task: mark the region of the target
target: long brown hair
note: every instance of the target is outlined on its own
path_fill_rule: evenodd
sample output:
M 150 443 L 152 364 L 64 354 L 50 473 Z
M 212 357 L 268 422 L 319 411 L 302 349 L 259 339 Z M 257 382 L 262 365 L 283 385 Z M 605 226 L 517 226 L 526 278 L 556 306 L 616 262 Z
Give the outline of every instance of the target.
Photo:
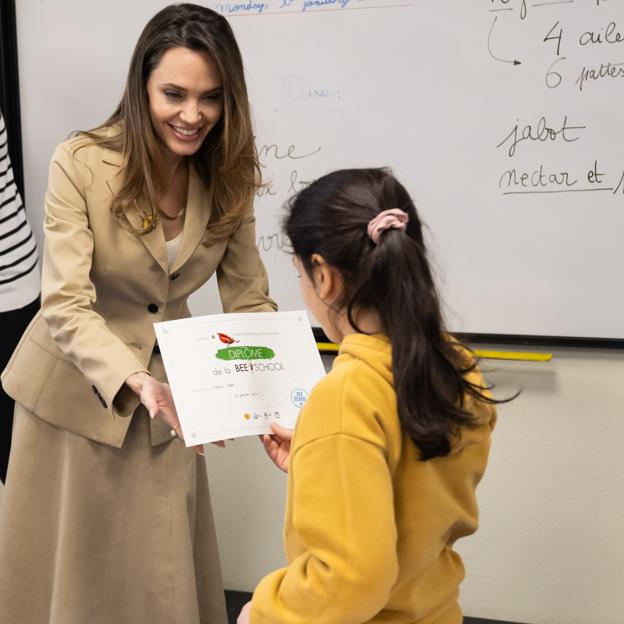
M 487 403 L 501 403 L 489 397 L 488 389 L 469 382 L 467 374 L 476 367 L 476 360 L 465 347 L 449 337 L 445 330 L 438 296 L 427 255 L 421 224 L 415 207 L 406 189 L 386 169 L 351 169 L 333 172 L 315 181 L 290 201 L 284 223 L 284 229 L 297 256 L 308 274 L 312 277 L 312 254 L 320 254 L 327 263 L 340 271 L 345 287 L 344 297 L 333 306 L 335 311 L 346 310 L 349 321 L 358 332 L 356 317 L 359 310 L 374 310 L 378 314 L 392 343 L 392 366 L 398 413 L 403 428 L 420 450 L 420 459 L 424 461 L 450 452 L 453 438 L 459 435 L 460 428 L 471 424 L 474 418 L 466 405 L 466 397 Z M 407 213 L 409 219 L 405 231 L 394 229 L 385 231 L 376 245 L 367 234 L 368 222 L 382 211 L 397 207 Z
M 209 226 L 209 242 L 226 238 L 237 228 L 244 213 L 251 209 L 254 193 L 260 185 L 260 172 L 251 122 L 242 58 L 232 30 L 225 18 L 211 9 L 189 3 L 169 6 L 161 10 L 148 22 L 139 38 L 132 56 L 124 94 L 114 113 L 100 126 L 79 134 L 104 147 L 122 154 L 123 185 L 111 204 L 111 211 L 125 227 L 130 227 L 123 215 L 123 208 L 143 196 L 155 214 L 159 198 L 165 190 L 164 165 L 157 136 L 151 122 L 147 92 L 147 79 L 166 51 L 177 46 L 208 54 L 217 64 L 222 78 L 223 112 L 219 121 L 207 136 L 197 153 L 190 157 L 208 190 L 213 205 Z

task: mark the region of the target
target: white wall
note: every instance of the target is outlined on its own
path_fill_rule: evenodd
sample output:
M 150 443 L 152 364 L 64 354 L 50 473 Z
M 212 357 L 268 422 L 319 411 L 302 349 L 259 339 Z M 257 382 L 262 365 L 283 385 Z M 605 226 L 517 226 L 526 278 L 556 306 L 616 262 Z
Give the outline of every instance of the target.
M 511 404 L 500 407 L 490 464 L 480 489 L 481 527 L 476 535 L 457 544 L 468 570 L 462 593 L 462 604 L 467 615 L 535 624 L 621 624 L 624 620 L 624 452 L 624 351 L 553 349 L 554 357 L 551 363 L 485 362 L 488 379 L 497 385 L 499 396 L 522 386 L 523 394 Z M 233 441 L 225 450 L 210 447 L 207 458 L 226 586 L 230 589 L 251 590 L 262 575 L 283 563 L 281 527 L 286 483 L 283 475 L 269 463 L 257 439 Z

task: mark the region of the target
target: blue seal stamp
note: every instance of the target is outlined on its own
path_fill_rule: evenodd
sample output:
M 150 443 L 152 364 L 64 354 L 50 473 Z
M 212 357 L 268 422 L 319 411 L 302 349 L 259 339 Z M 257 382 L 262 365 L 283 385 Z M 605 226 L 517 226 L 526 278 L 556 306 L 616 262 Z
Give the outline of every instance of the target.
M 302 389 L 298 388 L 291 391 L 291 400 L 296 407 L 301 408 L 305 403 L 308 397 L 308 393 Z

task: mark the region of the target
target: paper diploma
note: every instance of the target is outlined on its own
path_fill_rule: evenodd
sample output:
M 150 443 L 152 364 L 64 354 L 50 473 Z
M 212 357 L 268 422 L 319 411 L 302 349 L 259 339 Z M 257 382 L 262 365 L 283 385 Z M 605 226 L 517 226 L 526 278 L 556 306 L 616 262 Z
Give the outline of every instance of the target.
M 154 324 L 159 345 L 186 444 L 190 446 L 225 439 L 270 432 L 271 421 L 293 429 L 299 412 L 313 387 L 325 374 L 306 311 L 267 313 L 237 313 L 202 316 Z

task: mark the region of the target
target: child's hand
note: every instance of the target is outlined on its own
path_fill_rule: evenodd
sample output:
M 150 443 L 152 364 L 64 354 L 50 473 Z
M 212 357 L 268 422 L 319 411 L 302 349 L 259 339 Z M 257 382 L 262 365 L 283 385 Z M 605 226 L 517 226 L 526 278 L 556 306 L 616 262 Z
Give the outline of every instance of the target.
M 249 624 L 250 620 L 250 616 L 251 602 L 247 602 L 243 607 L 237 619 L 236 624 Z
M 266 434 L 260 437 L 266 452 L 276 466 L 285 472 L 288 472 L 288 465 L 291 442 L 293 434 L 293 430 L 282 427 L 272 422 L 271 426 L 273 434 L 270 435 Z

